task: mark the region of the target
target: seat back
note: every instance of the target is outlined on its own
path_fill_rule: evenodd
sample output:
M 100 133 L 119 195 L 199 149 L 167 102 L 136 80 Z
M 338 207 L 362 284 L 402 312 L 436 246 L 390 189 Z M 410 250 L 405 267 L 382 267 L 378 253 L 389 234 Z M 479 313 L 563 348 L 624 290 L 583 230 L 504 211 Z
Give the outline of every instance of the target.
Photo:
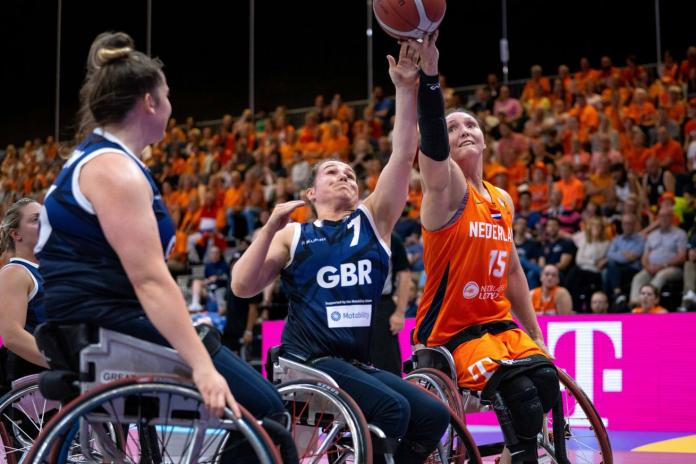
M 40 324 L 35 330 L 34 334 L 38 347 L 52 370 L 64 370 L 76 373 L 79 371 L 79 355 L 82 349 L 98 340 L 98 332 L 96 328 L 87 324 L 62 324 L 48 322 Z
M 443 346 L 428 347 L 421 345 L 417 345 L 413 347 L 414 368 L 433 368 L 441 371 L 451 378 L 456 386 L 457 382 L 457 372 L 453 357 L 449 350 Z
M 267 363 L 267 373 L 269 380 L 276 384 L 292 381 L 301 380 L 316 380 L 339 389 L 338 383 L 329 375 L 315 368 L 280 355 L 280 346 L 269 348 L 268 357 L 268 363 L 273 363 L 270 371 Z

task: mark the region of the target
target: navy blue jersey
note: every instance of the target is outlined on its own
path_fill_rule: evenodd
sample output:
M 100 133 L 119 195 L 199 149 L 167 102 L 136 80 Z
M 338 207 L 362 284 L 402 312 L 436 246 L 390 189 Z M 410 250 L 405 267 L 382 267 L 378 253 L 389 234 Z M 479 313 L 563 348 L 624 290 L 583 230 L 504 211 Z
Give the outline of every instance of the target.
M 389 270 L 390 250 L 379 236 L 368 209 L 362 204 L 342 221 L 317 221 L 305 224 L 296 224 L 291 249 L 291 261 L 281 273 L 281 283 L 289 301 L 289 313 L 282 337 L 283 350 L 304 360 L 325 356 L 330 356 L 367 362 L 369 357 L 370 328 Z
M 32 289 L 28 297 L 28 301 L 25 328 L 28 332 L 33 332 L 37 325 L 45 321 L 44 306 L 44 286 L 43 279 L 39 271 L 39 265 L 33 262 L 21 258 L 13 257 L 6 266 L 19 266 L 25 269 L 29 274 L 33 282 Z
M 97 129 L 76 149 L 66 163 L 48 192 L 41 211 L 39 239 L 35 252 L 41 264 L 40 270 L 45 282 L 45 310 L 47 320 L 69 322 L 94 322 L 107 327 L 111 324 L 124 322 L 145 315 L 117 255 L 106 239 L 92 205 L 80 190 L 78 181 L 80 172 L 85 163 L 104 153 L 118 153 L 128 158 L 139 167 L 151 186 L 153 197 L 152 207 L 157 220 L 162 248 L 166 257 L 174 242 L 175 228 L 149 170 L 132 152 L 113 135 Z

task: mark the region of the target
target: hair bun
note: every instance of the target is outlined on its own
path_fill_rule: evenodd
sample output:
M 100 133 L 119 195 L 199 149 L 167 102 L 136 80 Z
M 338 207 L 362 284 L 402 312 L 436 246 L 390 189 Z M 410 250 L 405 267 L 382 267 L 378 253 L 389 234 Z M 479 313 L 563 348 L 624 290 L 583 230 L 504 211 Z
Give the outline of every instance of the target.
M 88 73 L 95 71 L 107 64 L 129 56 L 134 50 L 134 41 L 128 34 L 121 32 L 106 32 L 99 35 L 94 41 L 90 49 L 87 65 Z
M 123 47 L 121 48 L 103 48 L 98 50 L 97 52 L 95 64 L 99 67 L 101 67 L 109 63 L 128 56 L 133 50 L 131 47 Z

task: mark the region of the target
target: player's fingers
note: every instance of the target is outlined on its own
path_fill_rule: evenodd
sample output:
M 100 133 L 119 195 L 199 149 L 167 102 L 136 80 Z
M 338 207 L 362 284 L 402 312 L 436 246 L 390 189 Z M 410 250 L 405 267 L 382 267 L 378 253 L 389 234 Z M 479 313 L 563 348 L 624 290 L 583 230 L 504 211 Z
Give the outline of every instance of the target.
M 387 60 L 389 64 L 389 67 L 392 68 L 396 66 L 396 62 L 393 56 L 389 55 L 387 55 Z

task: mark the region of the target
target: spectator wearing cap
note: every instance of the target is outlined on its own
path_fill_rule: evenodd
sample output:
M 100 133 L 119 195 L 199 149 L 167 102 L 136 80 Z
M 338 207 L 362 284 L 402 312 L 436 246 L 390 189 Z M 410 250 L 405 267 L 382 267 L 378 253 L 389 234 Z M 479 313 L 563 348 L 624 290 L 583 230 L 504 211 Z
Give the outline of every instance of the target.
M 648 284 L 641 285 L 639 296 L 639 303 L 631 312 L 635 314 L 663 314 L 668 312 L 665 308 L 659 305 L 659 290 L 654 285 Z
M 687 239 L 685 231 L 673 225 L 673 212 L 671 208 L 664 206 L 658 212 L 659 228 L 648 235 L 641 261 L 643 269 L 635 275 L 632 281 L 630 299 L 631 303 L 638 303 L 641 290 L 645 284 L 650 283 L 659 291 L 668 282 L 681 281 L 683 277 L 683 265 L 685 261 L 687 252 Z

